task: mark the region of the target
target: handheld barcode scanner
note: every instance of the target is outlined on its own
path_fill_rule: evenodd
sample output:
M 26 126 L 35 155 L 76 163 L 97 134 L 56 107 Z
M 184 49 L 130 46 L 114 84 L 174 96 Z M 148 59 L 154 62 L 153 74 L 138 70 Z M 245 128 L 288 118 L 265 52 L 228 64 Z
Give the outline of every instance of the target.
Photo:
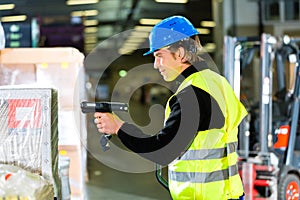
M 121 111 L 128 112 L 129 108 L 128 104 L 127 103 L 113 102 L 92 102 L 84 101 L 80 104 L 82 112 L 82 113 L 86 113 L 103 112 L 107 112 L 111 113 L 114 111 Z M 104 133 L 101 137 L 100 139 L 100 143 L 103 150 L 104 151 L 110 150 L 108 149 L 110 148 L 109 141 L 112 136 Z

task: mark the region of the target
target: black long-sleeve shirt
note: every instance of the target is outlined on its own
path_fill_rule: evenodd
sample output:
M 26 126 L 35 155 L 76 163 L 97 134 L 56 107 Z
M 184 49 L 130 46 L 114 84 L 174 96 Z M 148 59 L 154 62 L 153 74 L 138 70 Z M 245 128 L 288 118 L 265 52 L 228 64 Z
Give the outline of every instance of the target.
M 163 165 L 167 165 L 181 155 L 188 147 L 192 142 L 198 131 L 202 131 L 211 128 L 219 128 L 223 126 L 224 122 L 224 118 L 216 102 L 208 93 L 201 89 L 193 86 L 188 86 L 170 99 L 169 104 L 171 110 L 170 114 L 163 127 L 157 134 L 150 136 L 143 133 L 139 128 L 132 124 L 124 123 L 118 132 L 118 136 L 124 145 L 129 149 L 143 157 L 159 164 Z M 187 77 L 194 73 L 207 68 L 205 62 L 202 62 L 197 65 L 197 68 L 192 65 L 182 72 L 180 76 L 173 82 L 179 84 Z

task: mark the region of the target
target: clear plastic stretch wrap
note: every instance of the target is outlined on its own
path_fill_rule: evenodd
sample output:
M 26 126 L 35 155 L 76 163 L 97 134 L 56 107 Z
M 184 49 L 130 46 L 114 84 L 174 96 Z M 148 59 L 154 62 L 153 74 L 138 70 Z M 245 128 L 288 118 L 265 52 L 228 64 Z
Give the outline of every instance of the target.
M 14 166 L 10 165 L 0 165 L 0 200 L 12 199 L 37 200 L 53 200 L 54 192 L 52 184 L 41 176 L 37 174 L 32 173 L 19 167 Z
M 58 109 L 57 94 L 56 90 L 49 88 L 28 88 L 13 86 L 0 86 L 0 163 L 10 165 L 17 166 L 32 173 L 40 175 L 52 184 L 54 188 L 55 197 L 60 197 L 60 190 L 61 192 L 58 169 Z

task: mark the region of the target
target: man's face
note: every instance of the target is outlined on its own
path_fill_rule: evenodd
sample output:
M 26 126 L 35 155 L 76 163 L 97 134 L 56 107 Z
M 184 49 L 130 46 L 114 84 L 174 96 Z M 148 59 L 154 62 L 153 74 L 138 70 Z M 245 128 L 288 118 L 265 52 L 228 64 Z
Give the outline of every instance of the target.
M 181 59 L 178 58 L 177 52 L 173 53 L 171 53 L 171 51 L 166 48 L 162 48 L 154 52 L 155 61 L 154 62 L 154 68 L 159 70 L 160 74 L 162 75 L 164 80 L 168 82 L 171 81 L 173 81 L 181 72 Z

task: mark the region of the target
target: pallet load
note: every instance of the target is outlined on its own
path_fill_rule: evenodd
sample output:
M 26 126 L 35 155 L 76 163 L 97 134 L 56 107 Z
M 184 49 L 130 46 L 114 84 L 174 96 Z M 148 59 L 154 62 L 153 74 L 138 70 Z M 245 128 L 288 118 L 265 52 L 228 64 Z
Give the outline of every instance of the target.
M 85 199 L 85 182 L 87 178 L 86 164 L 87 154 L 86 146 L 87 138 L 86 116 L 81 113 L 80 106 L 81 100 L 86 98 L 85 91 L 85 82 L 84 55 L 75 48 L 67 47 L 54 47 L 52 48 L 8 48 L 0 50 L 0 86 L 6 86 L 8 87 L 17 86 L 21 88 L 31 87 L 36 88 L 50 88 L 57 91 L 57 113 L 57 124 L 56 128 L 58 132 L 58 142 L 56 155 L 58 156 L 58 170 L 60 175 L 63 176 L 61 181 L 62 185 L 70 183 L 70 188 L 64 186 L 62 189 L 68 188 L 61 191 L 66 198 L 79 199 Z M 26 103 L 30 104 L 33 103 L 38 105 L 42 105 L 43 100 L 37 101 L 38 98 L 34 98 Z M 27 109 L 22 108 L 21 111 L 25 113 Z M 34 97 L 37 92 L 32 92 Z
M 20 183 L 26 179 L 26 175 L 30 185 L 30 173 L 41 176 L 37 179 L 45 179 L 45 182 L 40 182 L 41 190 L 45 185 L 47 180 L 54 191 L 54 194 L 49 193 L 47 198 L 61 197 L 61 185 L 58 173 L 58 136 L 57 93 L 55 90 L 47 88 L 23 88 L 7 86 L 1 86 L 0 91 L 0 169 L 6 165 L 11 167 L 12 171 L 7 173 L 18 177 Z M 18 189 L 17 184 L 9 185 L 11 178 L 6 177 L 4 183 L 8 184 L 7 187 L 14 187 L 15 191 L 7 190 L 8 194 L 4 193 L 3 195 L 24 195 L 22 184 Z M 20 171 L 13 167 L 19 167 L 27 172 Z M 46 184 L 51 192 L 50 186 Z M 37 196 L 33 199 L 39 199 Z

